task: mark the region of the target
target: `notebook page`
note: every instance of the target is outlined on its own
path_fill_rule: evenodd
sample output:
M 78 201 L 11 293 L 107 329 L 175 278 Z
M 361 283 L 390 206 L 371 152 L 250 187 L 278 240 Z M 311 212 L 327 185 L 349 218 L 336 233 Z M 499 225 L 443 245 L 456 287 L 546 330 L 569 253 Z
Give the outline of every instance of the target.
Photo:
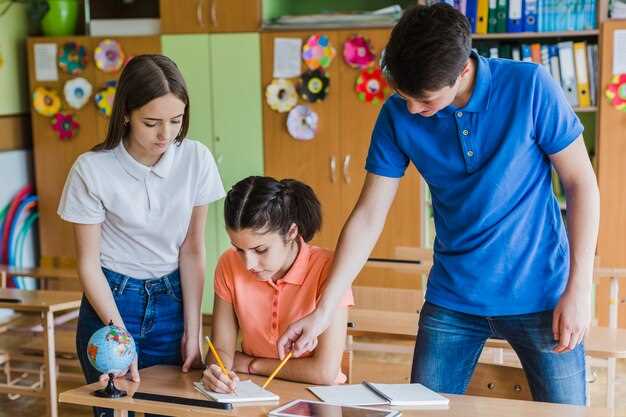
M 250 380 L 237 382 L 235 393 L 226 394 L 216 393 L 205 389 L 201 382 L 194 382 L 194 387 L 203 394 L 209 398 L 219 402 L 228 403 L 255 402 L 263 402 L 278 401 L 280 396 L 262 388 Z

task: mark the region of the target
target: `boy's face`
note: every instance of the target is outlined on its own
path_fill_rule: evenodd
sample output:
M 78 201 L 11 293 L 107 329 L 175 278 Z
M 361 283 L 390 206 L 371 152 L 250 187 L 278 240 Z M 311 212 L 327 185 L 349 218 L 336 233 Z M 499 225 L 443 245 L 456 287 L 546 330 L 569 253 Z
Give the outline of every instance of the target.
M 460 76 L 452 86 L 447 86 L 439 90 L 426 92 L 424 93 L 423 97 L 415 98 L 396 90 L 396 94 L 405 101 L 408 111 L 412 114 L 418 114 L 424 117 L 432 117 L 434 114 L 452 104 L 458 92 L 460 83 Z

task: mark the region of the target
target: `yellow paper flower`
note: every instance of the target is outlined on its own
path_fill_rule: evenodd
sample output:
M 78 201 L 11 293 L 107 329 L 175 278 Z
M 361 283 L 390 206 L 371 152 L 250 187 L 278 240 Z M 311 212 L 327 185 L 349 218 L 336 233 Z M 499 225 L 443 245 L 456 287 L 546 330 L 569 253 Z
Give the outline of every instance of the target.
M 47 88 L 39 85 L 35 90 L 33 94 L 33 106 L 36 111 L 43 116 L 50 117 L 60 111 L 62 102 L 56 90 Z

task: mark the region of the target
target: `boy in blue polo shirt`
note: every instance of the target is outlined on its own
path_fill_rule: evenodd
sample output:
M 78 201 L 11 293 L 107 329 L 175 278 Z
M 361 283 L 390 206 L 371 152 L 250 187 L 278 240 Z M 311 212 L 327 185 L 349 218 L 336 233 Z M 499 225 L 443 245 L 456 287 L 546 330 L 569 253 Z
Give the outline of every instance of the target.
M 429 276 L 425 304 L 421 311 L 411 379 L 443 393 L 464 393 L 487 337 L 507 339 L 522 361 L 535 401 L 585 404 L 585 370 L 583 340 L 589 322 L 592 269 L 598 229 L 599 197 L 596 181 L 582 138 L 583 127 L 560 89 L 547 72 L 536 64 L 481 57 L 471 50 L 470 28 L 466 18 L 450 6 L 440 4 L 408 10 L 393 30 L 384 55 L 384 70 L 396 92 L 383 106 L 374 129 L 366 165 L 368 173 L 360 198 L 343 230 L 327 286 L 316 311 L 290 327 L 278 342 L 281 353 L 290 348 L 297 354 L 311 349 L 332 316 L 331 312 L 366 261 L 381 231 L 401 178 L 410 161 L 427 182 L 431 192 L 437 233 L 434 246 L 434 265 Z M 567 194 L 567 232 L 551 187 L 551 164 L 556 170 Z

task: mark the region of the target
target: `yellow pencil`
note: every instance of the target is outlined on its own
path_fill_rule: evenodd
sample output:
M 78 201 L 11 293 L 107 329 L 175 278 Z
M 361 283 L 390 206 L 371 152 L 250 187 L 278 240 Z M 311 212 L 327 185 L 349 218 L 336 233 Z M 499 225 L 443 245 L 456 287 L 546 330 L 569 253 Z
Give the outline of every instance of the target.
M 204 336 L 212 353 L 218 365 L 220 366 L 221 370 L 226 377 L 230 380 L 228 373 L 217 351 L 208 336 Z
M 277 367 L 267 379 L 263 385 L 262 387 L 264 390 L 267 386 L 277 374 L 285 364 L 291 357 L 293 352 L 289 352 Z

